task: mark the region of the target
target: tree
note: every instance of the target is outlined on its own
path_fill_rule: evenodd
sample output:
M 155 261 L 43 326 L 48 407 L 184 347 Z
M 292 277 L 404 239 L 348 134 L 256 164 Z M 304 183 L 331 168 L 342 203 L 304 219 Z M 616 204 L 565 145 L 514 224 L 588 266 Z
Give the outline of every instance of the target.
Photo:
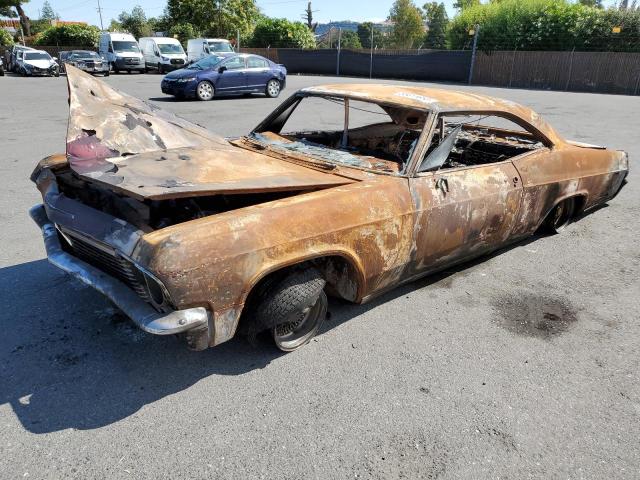
M 137 4 L 132 10 L 130 14 L 124 11 L 118 16 L 118 20 L 124 30 L 129 32 L 136 38 L 146 37 L 151 36 L 152 32 L 151 28 L 147 20 L 144 10 Z
M 457 0 L 453 3 L 453 7 L 461 12 L 473 6 L 480 5 L 480 0 Z
M 410 0 L 396 0 L 392 6 L 390 12 L 388 19 L 394 24 L 391 33 L 391 38 L 392 42 L 396 48 L 410 48 L 424 36 L 424 28 L 422 14 L 419 8 Z
M 341 34 L 340 40 L 341 48 L 352 49 L 359 49 L 363 48 L 358 35 L 356 32 L 348 30 L 343 30 Z
M 384 48 L 385 38 L 381 31 L 376 29 L 374 24 L 370 22 L 365 22 L 358 25 L 357 32 L 360 42 L 363 48 L 371 48 L 372 31 L 373 29 L 373 48 Z
M 40 20 L 44 20 L 49 21 L 56 20 L 60 17 L 59 16 L 53 9 L 49 2 L 45 0 L 45 2 L 43 3 L 40 15 Z
M 424 5 L 423 7 L 428 26 L 428 30 L 425 39 L 424 44 L 425 48 L 440 49 L 446 48 L 446 30 L 448 22 L 448 17 L 444 3 L 439 3 L 434 1 Z
M 17 14 L 20 19 L 20 23 L 23 30 L 24 36 L 31 36 L 31 31 L 30 20 L 24 11 L 22 7 L 23 4 L 28 3 L 29 0 L 0 0 L 0 11 L 4 11 L 7 9 L 13 8 L 16 10 Z
M 212 0 L 208 1 L 196 0 L 168 0 L 166 12 L 166 16 L 172 19 L 172 25 L 183 24 L 190 24 L 203 34 L 219 37 L 235 37 L 239 30 L 243 38 L 249 36 L 261 16 L 255 0 Z
M 186 23 L 183 23 L 172 26 L 169 30 L 169 35 L 173 37 L 178 39 L 183 45 L 186 49 L 188 39 L 196 38 L 200 35 L 193 25 Z
M 603 0 L 578 0 L 578 3 L 582 5 L 592 7 L 599 8 L 603 8 L 602 1 Z
M 316 44 L 314 35 L 303 22 L 292 22 L 284 18 L 280 19 L 266 18 L 266 17 L 258 22 L 252 36 L 249 41 L 249 46 L 261 48 L 267 47 L 282 48 L 314 48 Z
M 317 22 L 313 23 L 313 13 L 311 1 L 308 1 L 307 7 L 304 12 L 303 17 L 307 23 L 307 27 L 313 32 L 315 32 L 318 24 Z

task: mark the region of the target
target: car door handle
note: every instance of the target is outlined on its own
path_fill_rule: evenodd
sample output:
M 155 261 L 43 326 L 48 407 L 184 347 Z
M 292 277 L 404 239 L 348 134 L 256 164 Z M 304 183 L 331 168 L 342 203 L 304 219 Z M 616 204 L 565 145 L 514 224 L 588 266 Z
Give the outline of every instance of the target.
M 440 189 L 445 194 L 450 191 L 449 190 L 448 181 L 445 177 L 440 177 L 436 179 L 435 183 L 435 187 L 436 189 Z

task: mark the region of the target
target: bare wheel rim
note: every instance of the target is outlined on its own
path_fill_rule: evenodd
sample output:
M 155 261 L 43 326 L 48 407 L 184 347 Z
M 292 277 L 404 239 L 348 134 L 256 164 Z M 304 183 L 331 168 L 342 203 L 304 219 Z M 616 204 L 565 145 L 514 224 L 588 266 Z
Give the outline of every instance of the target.
M 309 342 L 316 334 L 326 315 L 327 303 L 325 292 L 321 292 L 315 303 L 298 314 L 292 321 L 278 325 L 273 328 L 273 336 L 276 346 L 283 351 L 292 351 Z
M 272 80 L 268 82 L 267 87 L 268 92 L 270 96 L 276 96 L 279 94 L 280 88 L 280 84 L 277 80 Z
M 562 230 L 567 227 L 570 222 L 573 212 L 574 200 L 571 198 L 564 201 L 557 205 L 553 213 L 553 217 L 552 224 L 553 229 L 558 232 Z
M 213 87 L 209 82 L 205 81 L 204 81 L 197 85 L 198 96 L 203 100 L 209 100 L 214 97 L 213 96 L 214 94 Z

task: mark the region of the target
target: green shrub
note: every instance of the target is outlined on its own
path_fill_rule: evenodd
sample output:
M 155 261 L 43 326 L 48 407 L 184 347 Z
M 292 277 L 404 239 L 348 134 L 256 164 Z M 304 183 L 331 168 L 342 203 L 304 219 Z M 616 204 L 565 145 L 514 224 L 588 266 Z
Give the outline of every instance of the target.
M 634 11 L 605 10 L 563 0 L 502 0 L 502 1 L 472 6 L 464 10 L 449 23 L 448 38 L 453 49 L 469 48 L 472 39 L 468 32 L 476 25 L 480 25 L 478 48 L 485 50 L 567 50 L 574 49 L 579 50 L 627 51 L 639 50 L 640 20 L 640 12 Z M 618 34 L 612 32 L 614 26 L 622 26 L 622 32 Z
M 100 34 L 100 30 L 98 27 L 85 25 L 61 25 L 49 28 L 37 36 L 35 43 L 37 45 L 79 46 L 93 48 L 97 46 Z
M 286 19 L 263 18 L 257 23 L 252 36 L 249 41 L 249 46 L 261 48 L 267 47 L 282 48 L 314 48 L 316 45 L 315 38 L 313 34 L 306 25 L 300 22 L 292 22 Z
M 15 43 L 11 35 L 5 30 L 0 28 L 0 46 L 11 46 Z

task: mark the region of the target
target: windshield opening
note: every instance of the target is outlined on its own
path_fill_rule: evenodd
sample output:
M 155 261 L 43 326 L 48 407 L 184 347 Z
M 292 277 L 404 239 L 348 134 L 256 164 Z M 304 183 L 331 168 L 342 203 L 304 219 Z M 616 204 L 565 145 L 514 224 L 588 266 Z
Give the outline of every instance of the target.
M 163 54 L 184 54 L 184 51 L 181 45 L 177 44 L 173 44 L 162 43 L 158 44 L 159 51 Z
M 209 41 L 208 44 L 211 52 L 233 52 L 233 48 L 231 46 L 229 42 L 215 41 Z
M 213 68 L 222 61 L 225 57 L 208 56 L 190 65 L 187 69 L 204 70 Z
M 309 96 L 299 98 L 251 135 L 251 139 L 272 147 L 304 154 L 334 164 L 370 169 L 395 174 L 404 173 L 425 124 L 427 113 L 422 111 L 382 105 L 375 103 L 333 96 Z
M 135 41 L 112 41 L 114 52 L 130 52 L 139 53 L 139 47 Z
M 30 53 L 32 52 L 25 52 L 24 57 L 25 60 L 50 60 L 51 58 L 49 54 L 40 52 Z

